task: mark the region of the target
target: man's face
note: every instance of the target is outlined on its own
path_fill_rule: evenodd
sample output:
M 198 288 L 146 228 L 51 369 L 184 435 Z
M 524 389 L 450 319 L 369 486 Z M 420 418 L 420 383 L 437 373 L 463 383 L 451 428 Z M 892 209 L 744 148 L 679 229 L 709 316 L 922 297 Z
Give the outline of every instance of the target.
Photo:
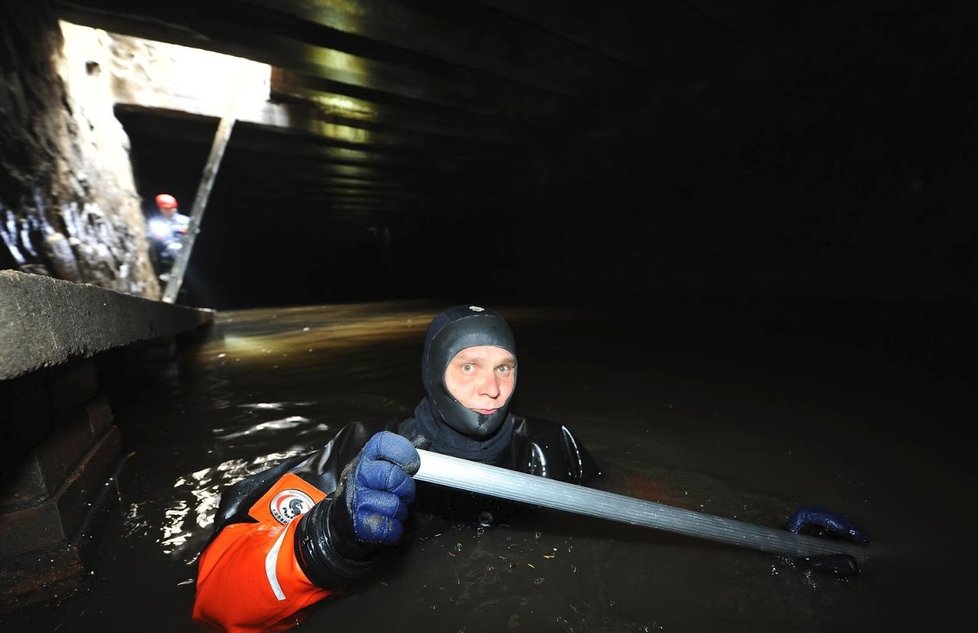
M 450 362 L 445 373 L 445 384 L 450 394 L 465 407 L 480 414 L 490 415 L 507 403 L 515 388 L 516 376 L 516 358 L 507 350 L 493 346 L 474 346 L 459 351 Z
M 169 218 L 175 213 L 176 209 L 172 207 L 159 207 L 160 212 L 166 217 Z

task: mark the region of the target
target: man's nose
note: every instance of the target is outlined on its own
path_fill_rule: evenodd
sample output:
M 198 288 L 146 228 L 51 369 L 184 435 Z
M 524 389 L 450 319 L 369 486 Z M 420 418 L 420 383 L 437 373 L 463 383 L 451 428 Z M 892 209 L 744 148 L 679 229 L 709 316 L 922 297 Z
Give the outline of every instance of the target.
M 483 377 L 480 386 L 480 391 L 482 394 L 492 398 L 496 398 L 500 395 L 500 390 L 498 382 L 494 374 L 490 372 L 490 373 Z

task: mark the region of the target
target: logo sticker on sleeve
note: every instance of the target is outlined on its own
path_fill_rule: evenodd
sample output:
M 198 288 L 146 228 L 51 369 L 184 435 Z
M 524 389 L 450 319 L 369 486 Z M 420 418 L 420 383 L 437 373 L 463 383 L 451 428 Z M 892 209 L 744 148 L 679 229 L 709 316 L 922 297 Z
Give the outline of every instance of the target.
M 302 491 L 294 489 L 288 489 L 282 491 L 275 495 L 271 501 L 269 508 L 270 512 L 274 518 L 282 524 L 287 524 L 293 519 L 309 510 L 315 504 L 309 495 Z

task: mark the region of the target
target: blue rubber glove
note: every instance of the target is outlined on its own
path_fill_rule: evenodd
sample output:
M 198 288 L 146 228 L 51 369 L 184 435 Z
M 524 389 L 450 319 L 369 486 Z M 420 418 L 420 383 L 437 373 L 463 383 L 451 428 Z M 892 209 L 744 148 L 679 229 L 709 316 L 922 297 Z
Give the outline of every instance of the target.
M 818 506 L 802 506 L 790 517 L 785 528 L 792 532 L 815 536 L 826 536 L 849 540 L 857 544 L 865 544 L 869 542 L 869 535 L 847 518 Z M 853 556 L 846 554 L 831 554 L 833 555 L 814 556 L 795 560 L 804 569 L 827 572 L 843 578 L 860 574 L 858 563 Z
M 413 502 L 415 495 L 415 483 L 411 476 L 420 468 L 420 457 L 414 446 L 405 438 L 394 433 L 384 431 L 376 434 L 369 440 L 354 463 L 344 483 L 344 502 L 351 520 L 354 534 L 359 542 L 367 544 L 397 544 L 403 533 L 403 522 L 408 512 L 408 504 Z
M 344 469 L 335 493 L 330 497 L 316 504 L 301 519 L 296 531 L 296 549 L 299 565 L 314 584 L 326 588 L 334 588 L 366 573 L 372 567 L 372 554 L 378 545 L 392 545 L 400 541 L 409 505 L 415 498 L 415 483 L 411 476 L 420 468 L 420 457 L 414 446 L 402 436 L 389 432 L 381 432 L 372 436 L 361 451 Z
M 848 518 L 818 506 L 802 506 L 789 519 L 785 529 L 795 533 L 811 534 L 818 536 L 828 535 L 838 538 L 846 539 L 858 544 L 867 544 L 870 539 L 868 534 Z

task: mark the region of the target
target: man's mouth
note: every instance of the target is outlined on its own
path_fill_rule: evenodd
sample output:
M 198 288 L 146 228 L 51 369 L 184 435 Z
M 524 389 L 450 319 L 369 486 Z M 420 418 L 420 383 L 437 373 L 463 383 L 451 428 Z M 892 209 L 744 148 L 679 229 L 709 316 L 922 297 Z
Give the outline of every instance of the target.
M 491 415 L 497 411 L 498 409 L 492 408 L 494 409 L 473 409 L 475 412 L 481 415 Z

